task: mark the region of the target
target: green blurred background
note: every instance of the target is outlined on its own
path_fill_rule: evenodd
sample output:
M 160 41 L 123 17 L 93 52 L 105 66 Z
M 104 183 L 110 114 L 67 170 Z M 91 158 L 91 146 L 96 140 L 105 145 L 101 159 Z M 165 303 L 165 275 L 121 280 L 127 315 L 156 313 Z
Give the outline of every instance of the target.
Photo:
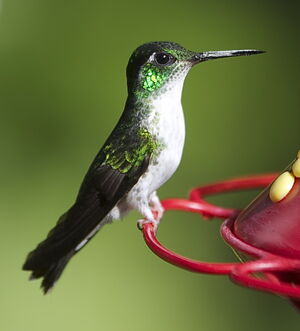
M 180 168 L 174 176 L 159 192 L 160 197 L 185 197 L 190 187 L 235 176 L 282 170 L 295 155 L 299 147 L 299 7 L 296 1 L 177 1 L 112 1 L 4 0 L 0 17 L 0 40 L 1 168 L 0 331 L 69 330 L 155 330 L 159 331 L 196 330 L 299 330 L 299 316 L 284 299 L 238 287 L 225 278 L 189 273 L 161 261 L 147 249 L 135 224 L 139 215 L 133 211 L 125 220 L 106 227 L 97 236 L 70 264 L 52 293 L 44 297 L 39 289 L 39 281 L 28 283 L 26 273 L 20 270 L 27 253 L 39 242 L 73 201 L 86 169 L 119 117 L 126 97 L 125 65 L 133 49 L 145 41 L 162 40 L 175 41 L 193 50 L 213 50 L 255 48 L 267 50 L 265 55 L 227 59 L 205 63 L 193 69 L 186 80 L 183 96 L 187 130 L 186 147 Z M 196 216 L 170 211 L 159 228 L 159 239 L 169 247 L 189 257 L 212 261 L 235 261 L 235 256 L 219 237 L 219 221 L 203 222 Z M 213 200 L 224 205 L 242 207 L 254 196 L 252 192 L 219 197 Z

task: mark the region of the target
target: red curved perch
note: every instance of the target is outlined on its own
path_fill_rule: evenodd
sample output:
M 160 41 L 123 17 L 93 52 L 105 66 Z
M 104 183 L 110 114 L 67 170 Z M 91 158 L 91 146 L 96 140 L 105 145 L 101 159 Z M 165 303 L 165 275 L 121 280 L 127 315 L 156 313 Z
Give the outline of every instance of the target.
M 190 194 L 188 199 L 169 199 L 162 202 L 165 210 L 179 210 L 189 212 L 197 213 L 205 217 L 214 217 L 226 219 L 221 226 L 221 233 L 225 241 L 241 254 L 258 259 L 243 263 L 209 263 L 190 259 L 174 252 L 166 248 L 157 240 L 153 225 L 150 222 L 143 225 L 143 233 L 144 239 L 149 248 L 158 256 L 169 263 L 190 271 L 209 274 L 227 275 L 234 281 L 244 286 L 285 296 L 293 300 L 300 310 L 299 300 L 300 298 L 300 260 L 276 254 L 261 247 L 257 247 L 250 242 L 247 242 L 234 233 L 235 222 L 240 214 L 240 210 L 220 207 L 204 201 L 205 196 L 237 190 L 259 188 L 263 188 L 267 186 L 276 178 L 277 174 L 267 174 L 263 175 L 240 178 L 219 182 L 209 185 L 193 189 Z M 258 279 L 257 274 L 261 275 Z

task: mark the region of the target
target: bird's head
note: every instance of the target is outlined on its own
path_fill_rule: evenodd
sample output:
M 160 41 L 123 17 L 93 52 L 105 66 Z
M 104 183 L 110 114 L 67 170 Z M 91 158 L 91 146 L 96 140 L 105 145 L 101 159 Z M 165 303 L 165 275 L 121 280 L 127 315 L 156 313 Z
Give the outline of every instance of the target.
M 248 55 L 262 53 L 262 51 L 254 50 L 240 50 L 222 51 L 196 52 L 188 50 L 176 43 L 170 42 L 150 42 L 142 45 L 134 51 L 129 60 L 127 68 L 127 78 L 128 92 L 133 93 L 140 97 L 147 97 L 151 95 L 158 95 L 162 93 L 173 86 L 178 82 L 182 82 L 190 68 L 194 65 L 211 59 L 215 59 L 225 57 Z

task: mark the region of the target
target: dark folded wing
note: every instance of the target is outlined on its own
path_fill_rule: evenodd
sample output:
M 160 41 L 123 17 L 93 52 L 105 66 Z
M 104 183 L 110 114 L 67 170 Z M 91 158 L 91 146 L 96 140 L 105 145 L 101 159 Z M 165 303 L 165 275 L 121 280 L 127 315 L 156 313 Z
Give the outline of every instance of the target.
M 49 233 L 46 239 L 38 245 L 36 249 L 29 254 L 23 269 L 30 270 L 43 267 L 46 269 L 51 263 L 55 263 L 77 247 L 101 222 L 108 213 L 118 202 L 125 195 L 129 192 L 148 168 L 150 158 L 153 152 L 153 148 L 146 141 L 140 145 L 139 142 L 133 144 L 126 144 L 126 140 L 117 147 L 110 143 L 105 145 L 92 164 L 81 186 L 76 202 L 59 220 L 56 225 Z

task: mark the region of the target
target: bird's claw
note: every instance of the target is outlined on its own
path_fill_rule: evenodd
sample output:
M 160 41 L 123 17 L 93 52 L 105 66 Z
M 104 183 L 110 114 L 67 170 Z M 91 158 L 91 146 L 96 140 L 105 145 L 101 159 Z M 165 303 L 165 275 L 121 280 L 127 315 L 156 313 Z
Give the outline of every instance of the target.
M 164 209 L 160 204 L 160 206 L 152 211 L 153 213 L 154 215 L 155 213 L 155 217 L 158 222 L 160 221 L 164 213 Z
M 144 224 L 151 223 L 153 225 L 154 231 L 155 232 L 156 232 L 159 224 L 159 220 L 154 219 L 150 220 L 144 219 L 142 219 L 137 221 L 137 226 L 139 230 L 143 230 L 143 228 Z
M 150 198 L 150 204 L 152 213 L 154 216 L 156 220 L 160 221 L 161 217 L 162 218 L 164 211 L 164 209 L 156 193 L 157 192 L 153 192 Z

